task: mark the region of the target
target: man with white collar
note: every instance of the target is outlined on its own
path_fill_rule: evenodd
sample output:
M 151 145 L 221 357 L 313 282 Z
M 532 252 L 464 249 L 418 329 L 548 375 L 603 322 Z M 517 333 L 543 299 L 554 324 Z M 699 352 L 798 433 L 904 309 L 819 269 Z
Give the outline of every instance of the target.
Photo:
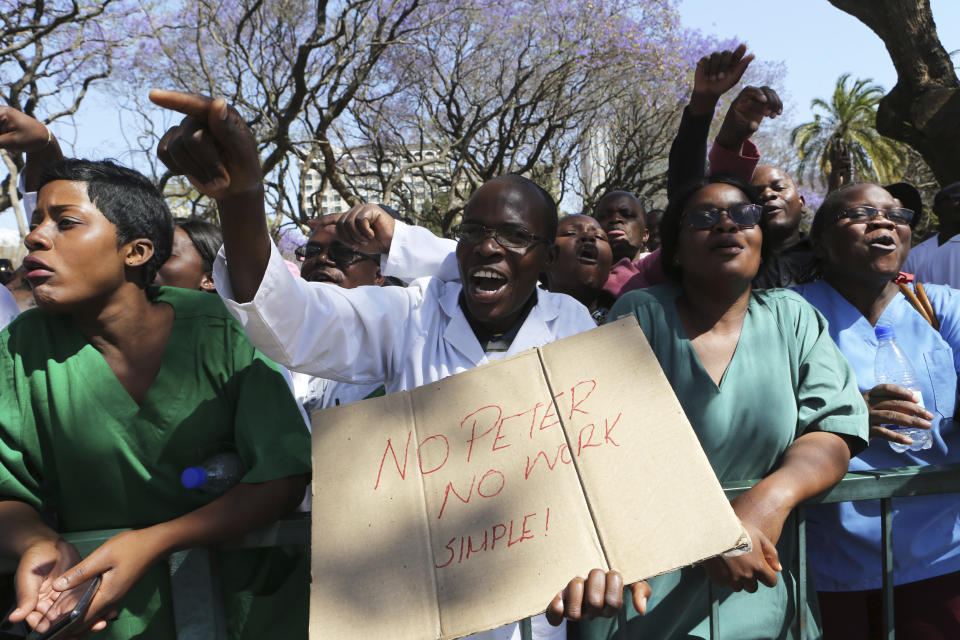
M 944 186 L 935 196 L 933 210 L 939 221 L 939 233 L 912 248 L 903 268 L 905 272 L 914 274 L 917 281 L 924 283 L 945 284 L 955 288 L 960 288 L 960 180 Z
M 556 204 L 542 188 L 520 176 L 505 176 L 488 181 L 472 195 L 464 212 L 456 254 L 461 281 L 448 282 L 426 277 L 407 287 L 345 289 L 304 281 L 289 273 L 269 235 L 264 209 L 262 175 L 255 141 L 239 115 L 222 100 L 156 90 L 150 96 L 155 103 L 188 115 L 179 125 L 170 129 L 158 145 L 158 155 L 174 173 L 185 174 L 198 189 L 218 201 L 225 243 L 216 261 L 214 281 L 230 312 L 238 319 L 255 345 L 267 356 L 291 369 L 346 382 L 358 383 L 384 381 L 388 393 L 409 389 L 595 327 L 587 309 L 568 296 L 537 290 L 538 276 L 553 258 L 557 221 Z M 572 618 L 614 615 L 621 605 L 622 591 L 619 574 L 594 569 L 586 579 L 574 578 L 549 606 L 551 622 L 558 624 L 565 614 Z M 539 640 L 566 638 L 565 627 L 550 627 L 543 615 L 533 619 L 533 637 Z M 512 640 L 520 638 L 518 623 L 475 636 L 484 640 Z M 632 586 L 634 606 L 644 611 L 650 588 L 643 582 Z

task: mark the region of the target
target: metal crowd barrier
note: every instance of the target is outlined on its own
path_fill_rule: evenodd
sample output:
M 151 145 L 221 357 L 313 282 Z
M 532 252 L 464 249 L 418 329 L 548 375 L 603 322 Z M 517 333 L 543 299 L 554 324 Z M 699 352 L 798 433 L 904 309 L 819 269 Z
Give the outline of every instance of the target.
M 883 583 L 882 589 L 883 615 L 883 639 L 894 640 L 892 517 L 891 499 L 945 493 L 960 493 L 960 464 L 919 467 L 905 467 L 879 471 L 848 473 L 838 485 L 811 500 L 806 504 L 820 504 L 877 499 L 881 500 Z M 178 640 L 226 640 L 224 612 L 216 567 L 207 549 L 191 549 L 172 554 L 169 560 L 171 587 Z M 310 519 L 308 513 L 282 520 L 224 545 L 230 548 L 259 548 L 287 544 L 310 544 Z M 798 549 L 797 584 L 797 618 L 794 622 L 798 638 L 806 638 L 805 613 L 807 598 L 816 596 L 806 591 L 806 539 L 804 507 L 799 507 L 796 519 Z M 63 537 L 80 547 L 91 549 L 123 530 L 108 530 L 68 534 Z M 721 628 L 718 597 L 710 588 L 710 637 L 718 640 Z M 725 493 L 730 500 L 753 486 L 758 479 L 724 484 Z M 11 574 L 17 564 L 11 560 L 0 558 L 0 573 Z M 532 640 L 530 619 L 521 621 L 521 639 Z M 625 616 L 621 615 L 620 629 L 624 629 Z M 625 637 L 621 630 L 617 637 Z

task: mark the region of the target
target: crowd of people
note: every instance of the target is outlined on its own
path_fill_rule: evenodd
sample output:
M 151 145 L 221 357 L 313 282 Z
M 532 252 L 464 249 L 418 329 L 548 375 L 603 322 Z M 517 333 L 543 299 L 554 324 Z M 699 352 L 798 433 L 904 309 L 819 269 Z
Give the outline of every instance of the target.
M 196 219 L 174 220 L 158 189 L 140 173 L 110 162 L 66 158 L 44 124 L 6 107 L 0 114 L 0 147 L 27 156 L 20 186 L 29 220 L 28 255 L 0 299 L 0 552 L 19 559 L 9 622 L 36 627 L 58 596 L 99 575 L 102 580 L 74 636 L 155 639 L 174 638 L 171 598 L 161 560 L 174 551 L 221 542 L 283 517 L 302 503 L 311 472 L 308 412 L 420 386 L 626 316 L 636 317 L 720 481 L 760 479 L 731 503 L 751 540 L 751 549 L 626 586 L 616 569 L 572 578 L 531 622 L 535 639 L 709 638 L 708 584 L 718 596 L 723 638 L 794 638 L 799 615 L 807 638 L 868 639 L 880 636 L 881 526 L 877 502 L 844 503 L 807 508 L 808 600 L 799 611 L 795 507 L 836 484 L 847 471 L 960 462 L 960 436 L 955 419 L 960 349 L 960 181 L 942 186 L 933 203 L 940 233 L 910 249 L 922 201 L 913 185 L 854 183 L 827 194 L 806 234 L 800 228 L 808 208 L 789 172 L 762 164 L 752 135 L 783 108 L 769 87 L 746 87 L 734 98 L 708 152 L 710 126 L 719 100 L 736 86 L 753 57 L 742 47 L 701 58 L 669 157 L 667 207 L 648 211 L 635 194 L 615 189 L 598 200 L 593 215 L 559 215 L 553 196 L 529 178 L 507 174 L 484 182 L 467 201 L 453 241 L 402 221 L 396 211 L 372 203 L 317 219 L 295 265 L 283 258 L 269 235 L 257 144 L 242 115 L 221 99 L 156 90 L 152 102 L 185 116 L 158 143 L 161 162 L 217 203 L 222 228 Z M 894 500 L 895 617 L 898 636 L 917 640 L 960 638 L 960 503 L 953 494 Z M 281 546 L 263 550 L 220 550 L 224 598 L 231 638 L 306 638 L 310 572 L 305 549 Z M 186 491 L 180 472 L 226 449 L 240 458 L 244 474 L 222 494 Z M 874 370 L 879 327 L 892 329 L 917 371 L 916 389 L 879 381 Z M 84 558 L 60 534 L 95 529 L 125 529 Z M 472 637 L 484 640 L 519 639 L 515 623 Z M 919 449 L 900 427 L 930 432 L 931 444 Z

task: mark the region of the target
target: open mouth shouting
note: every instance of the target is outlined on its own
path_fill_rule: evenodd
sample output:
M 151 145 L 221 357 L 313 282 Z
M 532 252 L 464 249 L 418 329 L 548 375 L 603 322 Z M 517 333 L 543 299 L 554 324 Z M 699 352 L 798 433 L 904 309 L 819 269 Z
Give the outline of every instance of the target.
M 886 253 L 893 252 L 898 248 L 898 244 L 896 238 L 889 232 L 884 231 L 867 238 L 867 243 L 871 250 L 874 250 Z
M 479 303 L 491 303 L 495 301 L 505 292 L 508 282 L 508 277 L 499 270 L 488 266 L 481 266 L 470 269 L 467 285 L 467 293 Z
M 598 263 L 599 255 L 599 251 L 595 243 L 583 242 L 577 247 L 577 259 L 582 264 L 591 265 L 595 265 Z

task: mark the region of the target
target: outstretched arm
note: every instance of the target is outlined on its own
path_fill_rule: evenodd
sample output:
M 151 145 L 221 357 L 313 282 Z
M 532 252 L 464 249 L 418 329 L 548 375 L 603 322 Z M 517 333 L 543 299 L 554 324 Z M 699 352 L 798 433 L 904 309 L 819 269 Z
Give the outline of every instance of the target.
M 710 174 L 730 174 L 749 182 L 760 159 L 759 149 L 749 140 L 758 129 L 764 117 L 774 118 L 782 113 L 782 102 L 774 90 L 767 86 L 759 87 L 748 86 L 736 97 L 728 110 L 716 139 L 709 152 Z
M 699 60 L 694 77 L 694 86 L 690 101 L 683 114 L 677 135 L 672 144 L 669 157 L 668 180 L 668 197 L 672 197 L 680 187 L 689 182 L 703 177 L 706 173 L 706 143 L 715 108 L 721 96 L 737 84 L 754 56 L 746 54 L 746 45 L 742 44 L 733 51 L 716 52 Z
M 86 615 L 77 628 L 91 627 L 118 609 L 124 596 L 150 567 L 174 551 L 215 544 L 235 537 L 276 520 L 294 508 L 302 499 L 307 480 L 306 476 L 298 475 L 257 484 L 241 483 L 216 500 L 179 518 L 143 529 L 124 532 L 108 540 L 77 565 L 66 571 L 53 582 L 53 589 L 57 592 L 68 590 L 97 575 L 102 575 L 102 581 Z
M 45 125 L 34 118 L 10 107 L 0 107 L 0 149 L 26 154 L 26 164 L 24 168 L 24 185 L 26 192 L 35 192 L 38 188 L 40 174 L 44 166 L 61 160 L 63 156 L 57 139 Z
M 405 282 L 424 277 L 434 277 L 447 282 L 460 279 L 455 253 L 457 244 L 454 240 L 439 237 L 423 227 L 409 225 L 396 220 L 380 207 L 373 204 L 359 205 L 344 213 L 324 215 L 317 223 L 334 232 L 339 240 L 363 252 L 387 254 L 381 266 L 384 275 L 396 277 Z
M 848 469 L 851 453 L 848 436 L 822 431 L 814 431 L 800 435 L 786 451 L 781 466 L 750 489 L 733 500 L 731 504 L 750 535 L 754 546 L 750 553 L 731 558 L 717 557 L 703 563 L 708 575 L 714 582 L 741 591 L 756 592 L 759 583 L 772 587 L 777 583 L 776 572 L 782 570 L 776 548 L 784 523 L 792 510 L 805 501 L 828 489 L 841 480 Z
M 271 251 L 263 198 L 262 172 L 255 138 L 238 112 L 227 104 L 225 100 L 172 91 L 152 90 L 149 98 L 159 106 L 180 112 L 186 116 L 179 125 L 168 130 L 159 143 L 157 151 L 159 157 L 172 172 L 184 175 L 202 193 L 216 200 L 219 208 L 226 256 L 233 291 L 238 302 L 248 302 L 255 296 L 267 267 Z
M 397 287 L 344 289 L 320 283 L 308 283 L 290 274 L 269 237 L 264 207 L 262 177 L 255 139 L 237 112 L 222 100 L 175 92 L 153 90 L 150 97 L 157 104 L 188 114 L 179 125 L 168 130 L 158 146 L 158 155 L 173 172 L 185 175 L 201 192 L 218 200 L 224 239 L 223 252 L 214 265 L 216 287 L 231 314 L 240 322 L 253 344 L 269 358 L 291 370 L 347 382 L 360 383 L 384 381 L 414 306 L 422 297 L 422 292 Z

